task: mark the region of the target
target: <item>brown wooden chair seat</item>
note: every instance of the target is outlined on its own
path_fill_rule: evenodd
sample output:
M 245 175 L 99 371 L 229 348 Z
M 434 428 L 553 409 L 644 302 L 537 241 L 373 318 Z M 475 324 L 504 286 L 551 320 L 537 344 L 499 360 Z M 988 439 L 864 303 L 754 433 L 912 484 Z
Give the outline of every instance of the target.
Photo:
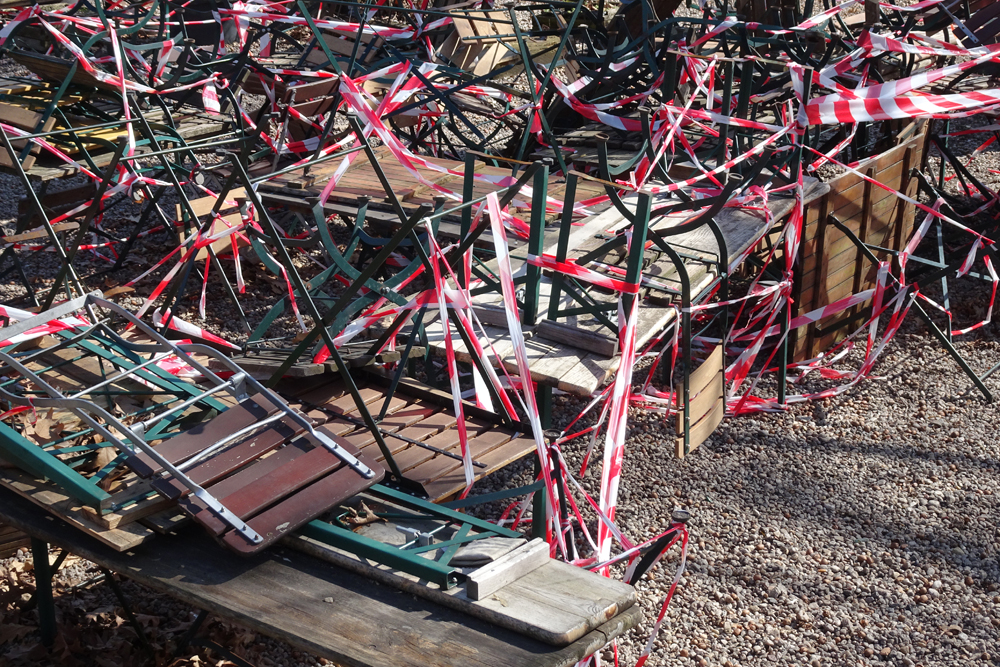
M 374 476 L 366 478 L 348 466 L 313 435 L 287 416 L 253 431 L 200 460 L 199 455 L 222 439 L 259 423 L 278 412 L 278 408 L 260 396 L 254 396 L 227 410 L 218 416 L 160 444 L 156 450 L 171 464 L 181 467 L 185 474 L 260 535 L 264 541 L 255 544 L 246 539 L 212 511 L 179 480 L 171 476 L 158 477 L 150 484 L 161 495 L 178 501 L 181 508 L 224 544 L 235 551 L 250 554 L 265 548 L 286 534 L 381 480 L 384 475 L 384 468 L 360 453 L 351 443 L 320 427 L 319 431 L 373 470 Z M 150 457 L 140 453 L 129 458 L 128 465 L 141 476 L 153 476 L 162 470 Z

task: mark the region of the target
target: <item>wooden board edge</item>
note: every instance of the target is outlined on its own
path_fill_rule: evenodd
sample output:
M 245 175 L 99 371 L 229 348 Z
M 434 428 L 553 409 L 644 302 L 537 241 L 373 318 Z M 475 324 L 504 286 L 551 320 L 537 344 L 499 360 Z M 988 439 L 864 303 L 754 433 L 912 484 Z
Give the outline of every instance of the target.
M 557 634 L 535 627 L 526 630 L 524 626 L 516 624 L 516 619 L 496 613 L 492 610 L 475 604 L 456 588 L 445 590 L 385 566 L 380 566 L 372 562 L 301 536 L 290 535 L 282 539 L 279 544 L 336 565 L 354 573 L 452 609 L 486 621 L 503 628 L 532 638 L 553 646 L 565 646 L 600 628 L 583 627 L 577 632 Z
M 92 521 L 82 509 L 71 506 L 69 497 L 61 494 L 54 485 L 33 479 L 18 469 L 2 469 L 0 473 L 0 485 L 19 495 L 97 539 L 107 546 L 120 552 L 128 551 L 154 537 L 155 533 L 147 528 L 134 524 L 122 528 L 108 529 Z M 56 502 L 46 502 L 40 494 L 55 494 L 63 499 Z

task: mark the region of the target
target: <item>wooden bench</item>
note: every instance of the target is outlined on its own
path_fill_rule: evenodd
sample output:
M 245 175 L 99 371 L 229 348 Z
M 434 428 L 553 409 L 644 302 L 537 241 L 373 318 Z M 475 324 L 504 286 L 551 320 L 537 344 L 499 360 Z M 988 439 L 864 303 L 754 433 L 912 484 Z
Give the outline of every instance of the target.
M 429 600 L 416 598 L 308 554 L 288 549 L 237 559 L 196 531 L 179 530 L 126 553 L 118 553 L 7 491 L 0 488 L 0 519 L 44 543 L 49 543 L 171 597 L 346 667 L 400 667 L 428 663 L 440 667 L 495 667 L 502 664 L 523 667 L 570 667 L 636 626 L 642 620 L 642 609 L 632 605 L 565 647 L 555 647 Z M 52 598 L 42 600 L 43 622 L 55 629 Z
M 461 448 L 451 395 L 404 378 L 388 406 L 379 428 L 395 462 L 407 480 L 420 487 L 432 503 L 448 498 L 463 490 L 466 484 L 461 457 Z M 389 467 L 370 430 L 362 423 L 355 402 L 338 376 L 328 375 L 309 378 L 286 387 L 283 392 L 301 402 L 309 417 L 383 467 Z M 466 406 L 466 427 L 470 452 L 475 463 L 474 473 L 477 480 L 535 451 L 534 438 L 499 424 L 497 417 L 471 406 Z M 361 395 L 372 416 L 380 414 L 387 392 L 386 387 L 373 379 L 361 387 Z

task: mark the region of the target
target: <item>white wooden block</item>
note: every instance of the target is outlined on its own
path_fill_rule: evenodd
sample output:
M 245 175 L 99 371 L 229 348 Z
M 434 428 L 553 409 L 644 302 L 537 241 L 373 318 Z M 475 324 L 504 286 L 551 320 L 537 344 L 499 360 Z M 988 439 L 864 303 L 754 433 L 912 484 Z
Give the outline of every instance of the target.
M 550 560 L 548 544 L 540 538 L 536 538 L 527 544 L 510 552 L 470 574 L 467 582 L 466 595 L 473 600 L 481 600 L 508 584 L 513 582 L 540 567 Z

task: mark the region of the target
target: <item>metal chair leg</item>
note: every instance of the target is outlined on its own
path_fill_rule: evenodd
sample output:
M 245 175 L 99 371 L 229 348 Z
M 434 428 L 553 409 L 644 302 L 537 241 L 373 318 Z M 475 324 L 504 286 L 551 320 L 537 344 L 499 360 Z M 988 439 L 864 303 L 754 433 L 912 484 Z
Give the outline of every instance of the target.
M 51 646 L 55 639 L 57 630 L 54 601 L 52 587 L 52 570 L 50 566 L 48 554 L 48 545 L 45 541 L 32 537 L 31 544 L 36 583 L 36 595 L 35 599 L 38 607 L 38 616 L 42 642 L 46 646 Z

